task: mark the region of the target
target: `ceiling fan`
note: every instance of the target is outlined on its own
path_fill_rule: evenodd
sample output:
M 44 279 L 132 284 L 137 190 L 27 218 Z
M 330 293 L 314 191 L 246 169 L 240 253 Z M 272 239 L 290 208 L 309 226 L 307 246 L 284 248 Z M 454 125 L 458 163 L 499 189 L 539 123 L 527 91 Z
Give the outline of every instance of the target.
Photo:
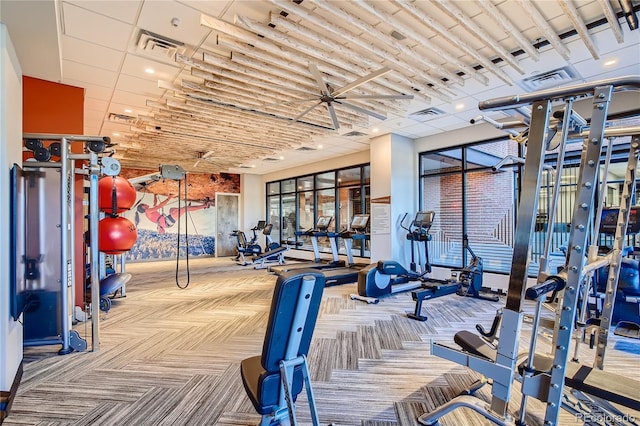
M 319 97 L 302 100 L 307 101 L 317 100 L 318 102 L 305 110 L 291 121 L 298 121 L 304 116 L 320 105 L 325 104 L 329 112 L 335 130 L 339 129 L 340 125 L 333 104 L 339 104 L 356 111 L 385 121 L 386 116 L 350 103 L 345 100 L 354 99 L 413 99 L 413 95 L 347 95 L 348 92 L 366 83 L 391 71 L 389 67 L 384 67 L 360 78 L 340 88 L 334 89 L 326 84 L 321 73 L 315 64 L 311 63 L 309 65 L 310 72 L 313 76 L 320 91 Z
M 208 151 L 206 152 L 198 152 L 196 157 L 197 159 L 192 168 L 196 168 L 201 161 L 205 161 L 213 164 L 218 166 L 222 166 L 222 164 L 214 160 L 217 158 L 221 158 L 212 156 L 217 152 L 215 151 Z

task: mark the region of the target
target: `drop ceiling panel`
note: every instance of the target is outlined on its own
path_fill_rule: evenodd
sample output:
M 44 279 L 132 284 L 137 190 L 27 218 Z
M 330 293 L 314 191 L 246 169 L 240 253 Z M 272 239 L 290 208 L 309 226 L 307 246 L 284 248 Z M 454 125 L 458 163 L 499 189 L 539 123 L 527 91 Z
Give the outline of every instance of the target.
M 117 72 L 108 71 L 103 69 L 66 60 L 62 60 L 65 81 L 68 79 L 76 81 L 110 88 L 114 86 L 117 76 Z
M 159 80 L 172 81 L 178 74 L 181 68 L 177 66 L 161 63 L 148 58 L 131 54 L 127 54 L 122 67 L 122 74 L 133 76 L 138 78 L 156 82 Z M 149 68 L 152 69 L 154 73 L 147 73 L 145 70 Z
M 130 25 L 94 12 L 92 12 L 69 3 L 63 3 L 62 7 L 63 11 L 63 26 L 65 35 L 117 50 L 125 50 L 133 27 Z
M 113 104 L 119 104 L 131 106 L 134 109 L 147 111 L 148 110 L 146 102 L 149 97 L 148 95 L 136 94 L 131 92 L 119 91 L 115 91 L 112 100 Z
M 406 127 L 396 132 L 403 136 L 411 138 L 416 138 L 428 136 L 440 133 L 443 131 L 433 127 L 426 124 L 419 124 L 414 126 Z
M 119 20 L 129 24 L 134 24 L 136 20 L 137 14 L 143 0 L 117 0 L 117 7 L 114 7 L 114 0 L 93 0 L 89 1 L 83 0 L 79 1 L 75 0 L 68 0 L 64 3 L 70 3 L 82 8 L 90 10 L 99 14 Z
M 109 113 L 119 114 L 131 116 L 135 117 L 139 114 L 147 111 L 149 109 L 142 107 L 136 108 L 131 105 L 124 103 L 111 102 L 109 106 Z
M 121 51 L 112 49 L 105 47 L 79 39 L 67 36 L 62 36 L 62 43 L 63 59 L 104 69 L 110 71 L 117 72 L 123 59 L 124 53 Z
M 232 6 L 237 3 L 233 0 L 204 1 L 200 0 L 180 0 L 179 2 L 196 10 L 214 17 L 219 17 Z
M 102 100 L 106 101 L 109 100 L 112 94 L 112 89 L 107 87 L 98 86 L 77 80 L 66 78 L 64 78 L 65 84 L 67 84 L 78 87 L 83 87 L 85 90 L 85 99 L 89 98 Z
M 158 83 L 159 82 L 122 74 L 119 78 L 116 86 L 116 90 L 139 94 L 140 95 L 148 95 L 152 97 L 160 96 L 165 90 L 158 87 Z
M 87 98 L 85 98 L 84 106 L 85 110 L 85 111 L 90 110 L 97 111 L 101 112 L 103 116 L 110 102 L 102 100 Z
M 98 110 L 90 109 L 86 108 L 84 112 L 84 123 L 101 123 L 104 118 L 105 114 L 105 110 Z M 92 127 L 98 129 L 101 127 L 98 125 L 92 124 Z

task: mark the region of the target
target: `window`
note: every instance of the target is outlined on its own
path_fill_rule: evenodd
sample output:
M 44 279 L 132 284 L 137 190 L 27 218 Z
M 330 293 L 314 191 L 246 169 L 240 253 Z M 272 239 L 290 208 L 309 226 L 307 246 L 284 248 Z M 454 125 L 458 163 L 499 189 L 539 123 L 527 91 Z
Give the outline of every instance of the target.
M 321 216 L 330 216 L 334 218 L 328 231 L 340 231 L 348 228 L 354 215 L 369 213 L 370 195 L 370 166 L 367 164 L 310 175 L 296 177 L 266 184 L 267 206 L 270 222 L 274 225 L 273 238 L 301 242 L 300 250 L 313 250 L 309 236 L 296 236 L 296 231 L 304 231 L 315 227 L 316 220 Z M 352 250 L 355 256 L 368 256 L 368 241 L 356 240 Z M 328 239 L 321 239 L 320 250 L 330 252 L 330 245 Z M 339 251 L 344 254 L 346 249 L 338 243 Z
M 511 264 L 515 209 L 515 200 L 518 168 L 513 165 L 517 164 L 518 144 L 506 138 L 481 144 L 421 154 L 420 159 L 420 181 L 421 209 L 435 211 L 434 222 L 430 230 L 432 238 L 428 245 L 430 262 L 434 265 L 456 268 L 466 265 L 471 259 L 463 244 L 465 234 L 468 239 L 469 248 L 482 259 L 485 270 L 495 272 L 510 272 Z M 496 165 L 502 166 L 497 170 L 493 170 Z
M 469 246 L 475 254 L 483 259 L 484 271 L 510 274 L 511 268 L 522 162 L 520 146 L 514 141 L 505 138 L 467 146 L 420 154 L 420 205 L 422 210 L 432 210 L 437 212 L 430 232 L 433 238 L 429 243 L 429 254 L 432 265 L 455 268 L 465 265 L 471 260 L 462 247 L 463 235 L 468 237 Z M 576 191 L 582 143 L 567 143 L 560 182 L 557 205 L 552 209 L 558 153 L 554 151 L 547 152 L 539 193 L 538 210 L 530 248 L 529 275 L 536 276 L 548 238 L 550 270 L 565 263 L 563 250 L 568 243 Z M 604 170 L 605 155 L 603 151 L 600 162 L 600 180 L 606 180 L 602 200 L 594 200 L 593 205 L 618 206 L 623 184 L 626 163 L 628 159 L 630 137 L 615 138 L 608 172 Z M 604 233 L 599 236 L 598 245 L 612 247 L 612 235 Z M 635 235 L 628 235 L 627 246 L 635 246 Z

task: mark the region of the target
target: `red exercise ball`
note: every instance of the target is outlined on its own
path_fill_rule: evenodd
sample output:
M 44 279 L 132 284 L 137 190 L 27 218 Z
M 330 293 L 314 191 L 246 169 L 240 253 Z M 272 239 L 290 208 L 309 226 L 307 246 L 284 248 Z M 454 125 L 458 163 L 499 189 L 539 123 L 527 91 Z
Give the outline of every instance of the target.
M 137 195 L 136 191 L 132 184 L 126 179 L 119 176 L 105 176 L 100 179 L 98 183 L 98 206 L 100 210 L 109 213 L 114 213 L 113 200 L 114 190 L 115 188 L 115 203 L 116 205 L 115 212 L 119 213 L 130 209 L 135 203 Z
M 98 247 L 100 251 L 109 254 L 119 254 L 131 250 L 137 239 L 137 231 L 135 225 L 129 220 L 123 217 L 115 216 L 116 217 L 109 216 L 102 219 L 98 224 Z

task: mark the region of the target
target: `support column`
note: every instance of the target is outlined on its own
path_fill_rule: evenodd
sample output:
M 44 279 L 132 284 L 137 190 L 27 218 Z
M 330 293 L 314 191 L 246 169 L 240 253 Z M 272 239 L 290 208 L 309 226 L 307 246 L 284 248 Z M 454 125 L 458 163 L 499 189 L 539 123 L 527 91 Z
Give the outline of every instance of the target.
M 0 165 L 3 169 L 0 178 L 0 254 L 0 292 L 0 424 L 7 414 L 12 400 L 15 395 L 22 371 L 21 364 L 23 357 L 23 329 L 20 321 L 14 321 L 10 314 L 10 270 L 15 269 L 15 265 L 10 265 L 8 253 L 16 248 L 10 246 L 9 171 L 14 164 L 22 164 L 22 70 L 5 24 L 0 23 L 0 89 L 3 94 L 0 98 Z
M 262 176 L 253 174 L 240 174 L 241 195 L 240 218 L 239 226 L 242 231 L 254 227 L 258 221 L 265 218 L 265 185 L 262 180 Z
M 395 260 L 400 262 L 404 265 L 408 265 L 410 257 L 410 248 L 406 239 L 406 231 L 400 227 L 400 222 L 405 213 L 409 213 L 405 225 L 412 221 L 418 207 L 418 163 L 413 140 L 402 136 L 390 134 L 371 139 L 370 148 L 371 180 L 371 261 L 375 262 L 379 260 Z

